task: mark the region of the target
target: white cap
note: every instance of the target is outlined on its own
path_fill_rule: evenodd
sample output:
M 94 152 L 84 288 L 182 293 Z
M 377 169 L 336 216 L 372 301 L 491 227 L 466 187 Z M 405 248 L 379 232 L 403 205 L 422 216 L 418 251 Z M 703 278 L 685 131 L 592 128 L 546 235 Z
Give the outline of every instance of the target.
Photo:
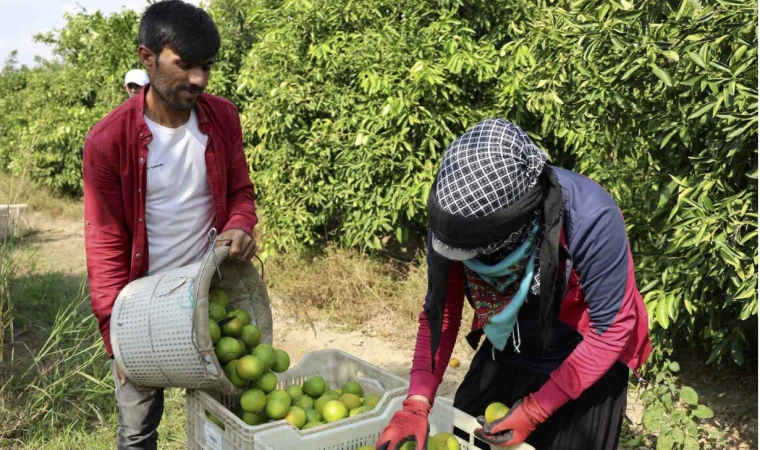
M 142 87 L 144 85 L 149 83 L 149 79 L 147 74 L 142 70 L 138 69 L 134 69 L 127 72 L 125 76 L 124 84 L 125 86 L 130 83 L 134 83 Z

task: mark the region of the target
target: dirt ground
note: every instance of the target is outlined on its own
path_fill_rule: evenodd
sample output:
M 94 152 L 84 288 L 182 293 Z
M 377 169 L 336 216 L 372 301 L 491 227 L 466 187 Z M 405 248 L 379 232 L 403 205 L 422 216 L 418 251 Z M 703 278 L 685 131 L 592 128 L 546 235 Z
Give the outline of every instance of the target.
M 297 361 L 307 352 L 329 348 L 340 349 L 401 376 L 408 377 L 411 364 L 414 344 L 409 340 L 395 340 L 391 337 L 382 337 L 373 329 L 344 332 L 323 322 L 312 322 L 313 327 L 286 312 L 292 308 L 283 307 L 284 299 L 278 298 L 277 292 L 270 292 L 274 305 L 275 330 L 274 343 L 290 354 L 293 362 Z M 711 424 L 727 431 L 732 440 L 730 448 L 743 449 L 757 449 L 757 374 L 715 376 L 696 362 L 692 370 L 681 372 L 693 374 L 683 382 L 697 389 L 704 401 L 717 413 Z M 81 276 L 86 273 L 86 263 L 83 239 L 83 224 L 79 221 L 61 217 L 53 218 L 43 213 L 31 211 L 27 217 L 32 232 L 27 238 L 37 269 L 55 271 Z M 453 355 L 461 361 L 461 366 L 447 370 L 439 395 L 453 398 L 456 387 L 468 370 L 470 361 L 474 353 L 467 347 L 459 344 Z M 628 417 L 635 423 L 640 423 L 643 408 L 632 391 L 628 399 Z M 681 367 L 691 367 L 687 361 Z

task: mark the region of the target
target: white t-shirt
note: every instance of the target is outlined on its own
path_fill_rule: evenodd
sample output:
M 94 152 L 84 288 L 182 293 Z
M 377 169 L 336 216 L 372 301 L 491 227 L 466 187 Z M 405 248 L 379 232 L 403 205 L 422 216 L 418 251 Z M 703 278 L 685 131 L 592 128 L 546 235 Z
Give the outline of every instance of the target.
M 149 274 L 155 274 L 197 262 L 209 249 L 208 234 L 214 223 L 214 212 L 212 196 L 206 170 L 205 153 L 208 137 L 199 131 L 196 112 L 192 111 L 188 122 L 180 128 L 169 128 L 158 124 L 145 117 L 146 122 L 153 135 L 152 141 L 148 144 L 147 169 L 146 221 L 149 251 Z

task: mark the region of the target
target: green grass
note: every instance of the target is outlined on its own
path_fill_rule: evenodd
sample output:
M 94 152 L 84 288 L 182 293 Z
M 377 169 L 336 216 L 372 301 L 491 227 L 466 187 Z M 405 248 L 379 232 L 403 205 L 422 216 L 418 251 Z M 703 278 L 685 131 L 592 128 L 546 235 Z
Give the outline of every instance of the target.
M 110 450 L 115 448 L 118 419 L 115 411 L 101 421 L 94 421 L 86 428 L 64 430 L 51 436 L 43 434 L 28 440 L 19 448 L 30 449 L 69 450 L 73 448 L 78 448 L 90 450 Z M 166 390 L 165 399 L 165 412 L 159 430 L 159 449 L 178 450 L 186 448 L 186 422 L 184 406 L 185 404 L 184 391 L 177 389 Z
M 3 359 L 0 363 L 0 442 L 1 449 L 110 449 L 115 447 L 118 419 L 109 364 L 94 317 L 91 311 L 84 278 L 36 270 L 32 259 L 18 257 L 24 252 L 22 242 L 8 240 L 0 243 L 0 268 L 6 268 L 0 290 L 0 312 L 9 325 L 4 330 Z M 160 448 L 175 449 L 185 448 L 184 390 L 167 390 L 164 416 L 160 429 Z

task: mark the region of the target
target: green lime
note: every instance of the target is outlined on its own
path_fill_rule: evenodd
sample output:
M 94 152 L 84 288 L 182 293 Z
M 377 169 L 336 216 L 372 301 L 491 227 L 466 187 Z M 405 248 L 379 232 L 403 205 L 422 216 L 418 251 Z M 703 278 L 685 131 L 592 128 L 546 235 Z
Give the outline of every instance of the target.
M 251 324 L 250 316 L 247 311 L 237 308 L 230 311 L 227 315 L 227 317 L 236 317 L 241 322 L 243 326 Z
M 266 372 L 260 377 L 254 381 L 254 387 L 268 393 L 272 392 L 277 386 L 277 378 L 275 374 L 271 372 Z
M 243 327 L 241 332 L 240 339 L 245 343 L 246 347 L 250 348 L 254 348 L 258 345 L 260 341 L 261 335 L 259 328 L 254 325 L 248 324 Z
M 239 359 L 236 369 L 238 375 L 242 380 L 251 381 L 257 379 L 264 373 L 265 369 L 264 365 L 256 356 L 250 355 L 246 355 Z
M 271 370 L 275 362 L 274 350 L 271 345 L 263 343 L 255 347 L 251 352 L 251 354 L 258 357 L 266 366 L 267 370 Z
M 311 421 L 309 422 L 308 422 L 300 429 L 305 430 L 323 425 L 326 423 L 319 421 Z
M 243 387 L 247 385 L 247 381 L 244 380 L 239 377 L 236 372 L 236 367 L 238 360 L 229 361 L 225 367 L 225 374 L 232 384 L 239 387 Z
M 229 298 L 226 292 L 221 289 L 211 289 L 209 292 L 209 302 L 216 302 L 222 305 L 226 308 L 229 304 Z
M 341 394 L 353 394 L 361 398 L 363 394 L 363 389 L 361 385 L 354 381 L 350 381 L 344 385 L 341 391 Z
M 341 394 L 334 391 L 326 391 L 326 392 L 322 394 L 319 398 L 327 397 L 332 399 L 334 400 L 338 400 L 341 396 Z
M 375 408 L 374 407 L 368 406 L 362 406 L 351 410 L 350 414 L 349 412 L 349 417 L 353 417 L 355 415 L 360 414 L 371 411 Z
M 304 409 L 308 409 L 313 408 L 315 404 L 315 400 L 310 397 L 307 395 L 300 395 L 302 396 L 295 397 L 294 405 L 300 407 Z
M 289 355 L 284 351 L 277 348 L 274 352 L 274 363 L 271 369 L 273 371 L 279 373 L 285 372 L 290 366 L 290 360 Z
M 356 409 L 362 406 L 361 399 L 357 395 L 348 393 L 340 397 L 339 401 L 345 404 L 348 410 Z
M 297 406 L 291 406 L 288 411 L 284 418 L 287 421 L 296 428 L 301 429 L 305 425 L 306 421 L 306 416 L 304 410 Z
M 324 406 L 322 413 L 323 418 L 327 423 L 331 423 L 340 420 L 344 419 L 348 417 L 349 412 L 345 404 L 339 401 L 331 400 Z
M 210 320 L 209 323 L 209 328 L 211 340 L 213 344 L 215 344 L 220 340 L 221 336 L 221 331 L 216 321 Z
M 262 390 L 253 388 L 248 390 L 241 396 L 240 405 L 244 411 L 252 413 L 262 412 L 267 402 L 266 394 Z
M 242 330 L 243 326 L 242 322 L 238 318 L 233 318 L 221 326 L 222 335 L 237 338 L 241 335 Z
M 208 307 L 209 311 L 209 318 L 215 321 L 219 321 L 227 317 L 226 308 L 221 304 L 217 302 L 210 302 Z
M 449 433 L 444 432 L 440 432 L 432 436 L 428 441 L 429 445 L 432 444 L 436 449 L 441 450 L 459 450 L 460 448 L 459 443 L 454 435 Z
M 309 422 L 320 422 L 322 421 L 322 417 L 321 415 L 316 409 L 312 408 L 303 408 L 306 415 L 307 420 L 307 424 Z
M 303 385 L 303 392 L 313 398 L 317 399 L 324 393 L 327 388 L 327 385 L 323 377 L 318 376 L 312 376 L 305 381 Z
M 267 415 L 262 411 L 257 413 L 244 412 L 241 418 L 246 424 L 253 426 L 259 425 L 265 423 L 267 420 Z
M 490 404 L 489 404 L 485 411 L 484 417 L 486 422 L 490 423 L 502 418 L 509 412 L 509 408 L 504 404 L 500 402 L 495 402 Z
M 370 406 L 374 408 L 380 401 L 382 398 L 381 396 L 374 394 L 368 394 L 363 400 L 363 405 Z
M 223 430 L 225 430 L 225 426 L 223 422 L 222 422 L 218 419 L 212 414 L 208 412 L 205 412 L 206 416 L 214 423 Z
M 295 399 L 303 395 L 304 395 L 302 389 L 300 385 L 299 385 L 292 384 L 287 386 L 285 390 L 286 390 L 291 397 L 291 398 Z
M 239 352 L 239 348 L 240 344 L 237 340 L 231 337 L 223 337 L 215 344 L 215 352 L 217 357 L 221 363 L 226 363 L 232 360 L 237 359 Z
M 291 406 L 291 400 L 289 395 L 284 390 L 275 390 L 270 393 L 265 409 L 267 417 L 273 420 L 278 420 L 283 419 L 288 412 Z

